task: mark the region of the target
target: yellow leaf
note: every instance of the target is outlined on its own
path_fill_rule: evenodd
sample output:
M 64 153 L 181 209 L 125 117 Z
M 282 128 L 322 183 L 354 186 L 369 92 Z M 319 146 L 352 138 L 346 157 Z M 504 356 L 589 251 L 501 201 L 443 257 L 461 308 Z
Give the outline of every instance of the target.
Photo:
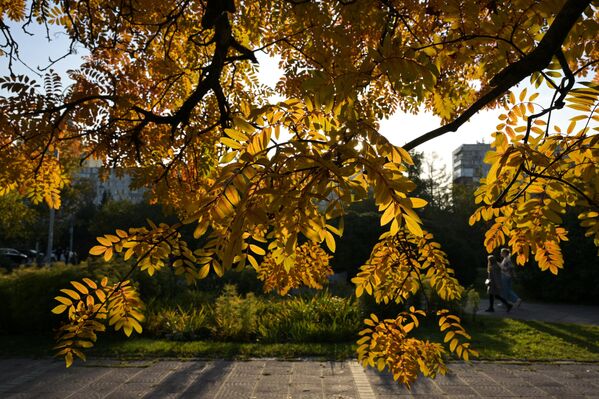
M 411 216 L 405 215 L 404 218 L 407 227 L 410 232 L 415 235 L 419 237 L 422 237 L 424 233 L 423 232 L 419 224 L 410 217 Z
M 357 298 L 361 297 L 364 291 L 364 290 L 363 286 L 359 285 L 358 287 L 357 285 L 355 292 Z
M 126 325 L 123 325 L 123 330 L 125 334 L 128 337 L 132 335 L 133 329 L 132 325 L 128 324 L 124 324 Z
M 403 159 L 406 164 L 410 165 L 414 165 L 414 163 L 411 156 L 410 155 L 403 147 L 395 147 L 399 152 L 401 154 L 401 158 Z
M 390 222 L 395 216 L 396 212 L 395 211 L 395 206 L 392 204 L 385 209 L 380 221 L 380 225 L 383 226 Z
M 142 327 L 140 323 L 136 320 L 134 318 L 130 318 L 129 321 L 131 325 L 136 332 L 140 334 L 142 333 Z
M 89 291 L 88 290 L 84 285 L 76 281 L 71 281 L 70 283 L 80 292 L 84 294 L 88 294 Z
M 238 142 L 227 137 L 223 137 L 219 140 L 228 147 L 236 150 L 242 148 L 242 145 Z
M 527 90 L 525 87 L 520 94 L 519 97 L 519 101 L 524 101 L 525 97 L 526 99 Z
M 112 245 L 111 241 L 106 238 L 102 237 L 98 237 L 96 238 L 99 243 L 106 247 L 111 247 Z
M 119 237 L 116 237 L 118 236 L 107 234 L 109 235 L 105 235 L 106 239 L 107 239 L 112 243 L 116 243 L 120 241 Z
M 411 203 L 413 208 L 421 208 L 427 205 L 429 203 L 425 200 L 420 198 L 410 198 Z
M 91 256 L 92 255 L 97 256 L 103 254 L 106 250 L 107 248 L 103 246 L 95 246 L 91 248 L 89 252 Z
M 81 298 L 79 294 L 75 291 L 70 289 L 61 289 L 60 291 L 68 295 L 72 298 L 76 300 L 78 300 Z
M 450 351 L 453 352 L 454 352 L 456 347 L 458 343 L 459 342 L 457 338 L 455 338 L 451 341 L 450 346 Z
M 72 305 L 73 301 L 65 297 L 59 296 L 58 296 L 54 298 L 54 299 L 61 303 L 65 305 Z
M 379 358 L 377 362 L 377 368 L 379 372 L 382 372 L 384 370 L 386 363 L 385 365 L 385 360 L 383 358 Z
M 244 142 L 248 140 L 248 136 L 244 133 L 234 129 L 232 129 L 228 128 L 224 130 L 225 132 L 230 138 L 239 142 Z
M 224 271 L 221 265 L 218 261 L 213 261 L 212 264 L 212 266 L 217 276 L 221 277 L 224 275 Z
M 251 251 L 258 255 L 264 256 L 266 253 L 264 249 L 256 245 L 252 244 L 250 244 L 249 247 Z M 251 263 L 251 260 L 250 261 Z
M 134 249 L 132 248 L 128 248 L 124 255 L 123 259 L 126 261 L 131 258 L 131 257 L 134 253 Z
M 259 266 L 255 258 L 251 255 L 247 255 L 247 258 L 253 268 L 257 270 L 259 267 Z
M 94 289 L 98 288 L 97 287 L 96 283 L 91 280 L 92 279 L 86 278 L 81 279 L 91 288 Z
M 205 278 L 208 274 L 210 269 L 210 265 L 211 264 L 207 263 L 200 268 L 198 272 L 198 278 L 201 279 Z
M 325 234 L 325 238 L 326 244 L 329 250 L 334 253 L 336 248 L 335 240 L 333 236 L 330 232 L 326 231 Z
M 52 309 L 52 313 L 56 314 L 60 314 L 64 312 L 67 308 L 67 305 L 61 304 Z
M 103 259 L 107 262 L 111 259 L 113 255 L 113 251 L 112 248 L 108 248 L 104 253 Z

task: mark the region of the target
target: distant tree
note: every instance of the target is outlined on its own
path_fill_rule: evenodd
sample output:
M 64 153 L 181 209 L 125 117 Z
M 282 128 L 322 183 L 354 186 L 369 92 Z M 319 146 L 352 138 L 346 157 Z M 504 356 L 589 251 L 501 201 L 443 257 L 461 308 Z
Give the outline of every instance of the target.
M 0 246 L 16 246 L 23 249 L 23 242 L 31 242 L 35 237 L 36 232 L 34 228 L 36 222 L 39 216 L 38 212 L 26 202 L 23 198 L 15 193 L 10 193 L 0 197 Z
M 451 175 L 447 173 L 445 165 L 440 163 L 439 157 L 436 153 L 432 153 L 429 157 L 424 157 L 424 161 L 422 165 L 422 174 L 423 198 L 429 202 L 430 206 L 439 210 L 451 210 L 452 206 L 451 185 Z

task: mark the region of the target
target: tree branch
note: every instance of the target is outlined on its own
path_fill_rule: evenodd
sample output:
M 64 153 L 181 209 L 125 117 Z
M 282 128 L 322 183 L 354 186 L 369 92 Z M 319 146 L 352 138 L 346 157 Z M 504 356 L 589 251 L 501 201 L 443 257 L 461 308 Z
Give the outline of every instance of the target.
M 408 151 L 430 140 L 450 132 L 454 132 L 471 117 L 487 105 L 502 95 L 512 87 L 536 71 L 541 71 L 549 65 L 553 56 L 558 52 L 571 29 L 580 16 L 593 0 L 567 0 L 544 36 L 535 49 L 515 63 L 509 65 L 497 74 L 490 82 L 493 87 L 452 122 L 426 133 L 404 145 L 403 148 Z

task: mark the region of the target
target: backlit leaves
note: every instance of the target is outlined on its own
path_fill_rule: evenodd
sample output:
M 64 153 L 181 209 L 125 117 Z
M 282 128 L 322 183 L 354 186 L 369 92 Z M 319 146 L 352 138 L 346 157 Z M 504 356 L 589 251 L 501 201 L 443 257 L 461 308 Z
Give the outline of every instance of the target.
M 256 269 L 259 279 L 264 282 L 264 292 L 275 290 L 281 295 L 287 294 L 291 289 L 303 286 L 320 289 L 327 281 L 327 277 L 333 274 L 332 268 L 329 265 L 329 255 L 317 245 L 307 243 L 298 247 L 292 256 L 280 256 L 282 251 L 274 251 L 264 258 L 264 259 Z
M 379 320 L 374 314 L 364 321 L 368 327 L 359 333 L 363 337 L 358 340 L 358 361 L 364 366 L 376 367 L 380 371 L 387 369 L 392 374 L 394 379 L 409 386 L 417 377 L 420 373 L 426 376 L 434 377 L 438 374 L 445 375 L 446 369 L 443 360 L 444 349 L 440 344 L 407 336 L 411 330 L 419 325 L 419 317 L 425 316 L 425 312 L 412 308 L 407 312 L 403 312 L 394 319 Z
M 16 43 L 12 42 L 4 20 L 20 21 L 28 15 L 41 24 L 56 24 L 89 53 L 81 67 L 68 73 L 74 84 L 64 89 L 59 76 L 50 70 L 40 84 L 21 74 L 0 77 L 0 136 L 0 195 L 14 190 L 34 202 L 60 207 L 60 191 L 68 181 L 69 169 L 90 156 L 110 166 L 134 171 L 134 185 L 147 187 L 151 200 L 172 208 L 180 218 L 179 224 L 128 228 L 100 237 L 89 253 L 109 261 L 119 256 L 150 275 L 168 267 L 191 283 L 212 273 L 221 276 L 230 269 L 256 268 L 268 289 L 284 293 L 301 284 L 320 287 L 331 272 L 327 261 L 343 231 L 343 216 L 349 204 L 373 195 L 380 214 L 380 224 L 387 229 L 354 280 L 357 295 L 372 294 L 378 302 L 404 301 L 427 286 L 446 301 L 459 298 L 462 291 L 441 248 L 426 231 L 416 210 L 427 203 L 410 195 L 416 185 L 406 176 L 411 156 L 379 134 L 379 121 L 398 111 L 430 111 L 448 123 L 494 89 L 498 73 L 537 50 L 565 2 L 452 0 L 448 1 L 304 1 L 270 0 L 239 3 L 211 18 L 209 8 L 226 4 L 217 0 L 160 2 L 140 0 L 131 8 L 109 1 L 19 1 L 0 2 L 2 53 L 15 60 Z M 488 252 L 508 244 L 521 265 L 534 256 L 540 267 L 555 273 L 565 264 L 558 245 L 568 237 L 561 224 L 565 212 L 575 208 L 588 236 L 599 244 L 598 193 L 597 85 L 595 81 L 573 86 L 571 79 L 596 75 L 598 52 L 596 6 L 587 6 L 546 69 L 532 73 L 531 85 L 545 85 L 556 94 L 553 112 L 565 105 L 578 113 L 563 130 L 550 125 L 547 116 L 527 119 L 546 110 L 536 94 L 523 89 L 487 102 L 506 106 L 493 138 L 493 149 L 486 157 L 492 168 L 475 196 L 479 207 L 470 221 L 492 221 L 484 242 Z M 69 365 L 106 321 L 127 334 L 140 330 L 142 307 L 126 283 L 110 287 L 84 281 L 65 288 L 54 311 L 70 315 L 63 333 L 61 352 Z M 391 320 L 368 319 L 367 348 L 360 348 L 362 363 L 390 370 L 396 379 L 410 384 L 419 373 L 432 376 L 443 371 L 440 344 L 416 340 L 408 336 L 422 314 L 414 309 Z M 274 90 L 258 82 L 255 49 L 279 56 L 283 73 Z M 446 344 L 463 360 L 474 354 L 461 339 L 466 336 L 458 320 L 441 313 Z M 194 229 L 194 243 L 183 242 L 179 231 L 186 224 Z
M 75 356 L 85 361 L 83 350 L 92 347 L 97 339 L 97 333 L 105 331 L 107 323 L 116 330 L 122 329 L 128 337 L 134 329 L 138 334 L 142 332 L 141 323 L 144 319 L 142 312 L 144 306 L 136 292 L 128 280 L 110 285 L 107 278 L 102 279 L 99 284 L 85 277 L 82 282 L 72 281 L 71 284 L 74 289 L 61 289 L 62 294 L 54 298 L 59 303 L 51 311 L 56 314 L 66 313 L 68 319 L 58 330 L 56 334 L 56 356 L 64 357 L 67 367 L 71 366 Z
M 596 210 L 599 203 L 599 169 L 595 158 L 599 153 L 599 137 L 589 129 L 589 123 L 597 120 L 596 107 L 599 102 L 599 92 L 594 84 L 586 83 L 582 89 L 573 89 L 566 98 L 566 102 L 581 113 L 572 117 L 567 129 L 563 131 L 557 126 L 547 126 L 545 120 L 530 115 L 536 111 L 536 106 L 529 107 L 537 94 L 533 92 L 525 103 L 527 93 L 524 89 L 518 96 L 511 95 L 506 106 L 507 113 L 500 116 L 501 122 L 494 136 L 493 149 L 487 154 L 485 161 L 491 164 L 491 169 L 476 193 L 476 202 L 482 204 L 470 218 L 471 224 L 481 220 L 494 221 L 485 236 L 485 246 L 489 253 L 506 244 L 510 246 L 518 264 L 524 265 L 532 255 L 541 270 L 547 270 L 554 274 L 564 267 L 564 261 L 560 246 L 561 241 L 567 240 L 567 232 L 562 226 L 562 215 L 570 208 L 576 209 L 589 237 L 593 237 L 597 244 Z M 584 127 L 576 128 L 583 123 Z

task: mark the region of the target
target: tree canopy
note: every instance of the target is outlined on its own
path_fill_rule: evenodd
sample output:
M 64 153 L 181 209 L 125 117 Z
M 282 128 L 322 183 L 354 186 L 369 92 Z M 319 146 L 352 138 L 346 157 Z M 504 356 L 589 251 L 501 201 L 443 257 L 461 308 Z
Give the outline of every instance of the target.
M 486 127 L 494 141 L 486 159 L 493 166 L 475 195 L 480 206 L 470 221 L 493 221 L 484 242 L 489 252 L 507 243 L 521 266 L 533 257 L 541 269 L 556 273 L 564 266 L 559 244 L 568 237 L 559 215 L 574 207 L 587 233 L 599 246 L 599 137 L 597 133 L 599 90 L 596 72 L 599 56 L 597 8 L 591 0 L 442 0 L 265 0 L 261 1 L 207 0 L 84 0 L 0 1 L 2 54 L 15 63 L 23 50 L 13 38 L 14 23 L 63 27 L 72 42 L 89 50 L 82 65 L 68 74 L 75 83 L 65 88 L 50 64 L 43 78 L 8 73 L 0 79 L 0 87 L 9 93 L 0 97 L 0 193 L 14 192 L 56 208 L 74 160 L 94 156 L 110 167 L 137 168 L 136 185 L 149 187 L 152 199 L 176 210 L 180 223 L 130 227 L 101 237 L 90 253 L 108 260 L 115 256 L 135 259 L 131 266 L 151 273 L 168 266 L 191 281 L 249 265 L 257 269 L 266 286 L 283 293 L 301 284 L 318 288 L 331 270 L 327 262 L 343 229 L 343 215 L 349 204 L 367 197 L 371 188 L 385 229 L 354 281 L 358 297 L 365 293 L 382 302 L 402 302 L 428 284 L 443 300 L 459 299 L 462 290 L 439 244 L 426 229 L 415 210 L 427 204 L 409 193 L 416 187 L 407 174 L 412 148 L 458 128 L 479 110 L 490 107 L 505 107 L 497 127 Z M 109 325 L 128 334 L 141 330 L 143 304 L 129 281 L 75 282 L 57 298 L 55 313 L 65 313 L 69 319 L 58 334 L 58 352 L 69 364 Z M 428 309 L 411 308 L 392 319 L 367 318 L 358 351 L 359 360 L 365 365 L 387 368 L 398 380 L 409 384 L 420 373 L 431 376 L 443 371 L 444 344 L 417 339 L 410 335 Z M 398 148 L 380 134 L 378 121 L 399 110 L 408 112 L 433 111 L 445 124 Z M 436 313 L 447 348 L 465 360 L 476 354 L 458 317 L 442 309 Z M 284 73 L 274 90 L 258 82 L 256 52 L 279 56 Z M 554 92 L 548 104 L 534 102 L 539 93 L 512 89 L 526 79 L 536 88 Z M 552 125 L 551 115 L 566 106 L 578 112 L 566 128 Z M 194 224 L 196 242 L 184 242 L 178 230 Z M 284 99 L 270 101 L 276 93 Z

